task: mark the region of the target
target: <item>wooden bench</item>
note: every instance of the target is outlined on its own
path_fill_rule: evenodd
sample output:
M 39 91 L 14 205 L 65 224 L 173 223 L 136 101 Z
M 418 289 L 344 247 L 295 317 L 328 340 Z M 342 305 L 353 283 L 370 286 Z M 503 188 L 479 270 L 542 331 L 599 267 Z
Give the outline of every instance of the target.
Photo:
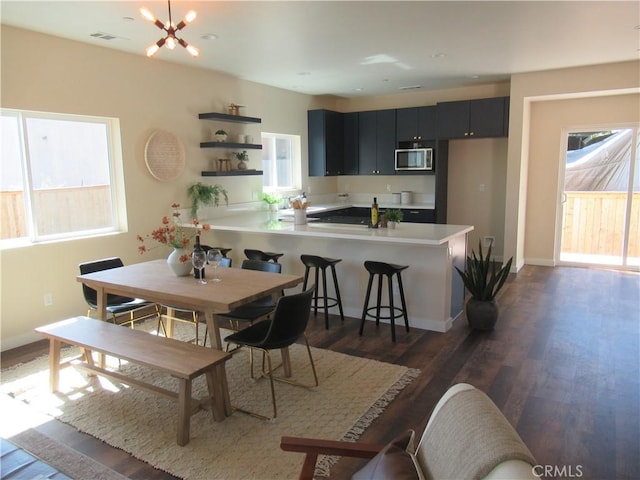
M 61 344 L 68 344 L 82 348 L 84 362 L 74 364 L 125 383 L 178 401 L 177 445 L 185 445 L 189 442 L 190 416 L 201 408 L 211 408 L 214 420 L 221 421 L 231 414 L 231 410 L 224 362 L 231 358 L 230 354 L 217 350 L 150 334 L 139 330 L 130 329 L 82 316 L 79 316 L 34 329 L 50 340 L 50 391 L 57 391 L 59 387 L 59 375 L 61 364 Z M 179 379 L 180 383 L 178 392 L 170 391 L 104 368 L 104 354 L 145 366 L 166 373 Z M 192 379 L 205 374 L 209 396 L 202 401 L 191 399 Z M 99 352 L 101 358 L 98 366 L 94 361 L 91 351 Z

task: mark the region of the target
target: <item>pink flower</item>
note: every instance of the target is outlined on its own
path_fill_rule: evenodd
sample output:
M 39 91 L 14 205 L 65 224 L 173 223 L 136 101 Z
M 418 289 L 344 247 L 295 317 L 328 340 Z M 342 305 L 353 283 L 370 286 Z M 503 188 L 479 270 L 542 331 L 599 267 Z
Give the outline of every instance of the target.
M 139 235 L 136 236 L 137 241 L 141 243 L 138 247 L 138 252 L 142 254 L 150 250 L 159 246 L 169 246 L 175 248 L 188 248 L 191 240 L 195 235 L 200 234 L 201 230 L 205 230 L 209 231 L 212 227 L 208 224 L 200 224 L 199 220 L 193 219 L 193 225 L 195 228 L 192 233 L 191 229 L 182 227 L 179 222 L 180 214 L 179 209 L 180 205 L 174 202 L 171 206 L 173 210 L 171 217 L 164 215 L 161 220 L 161 226 L 153 230 L 150 235 L 143 236 Z M 157 246 L 148 248 L 144 243 L 146 239 L 151 239 L 159 243 Z M 190 262 L 190 254 L 184 254 L 179 258 L 182 263 Z

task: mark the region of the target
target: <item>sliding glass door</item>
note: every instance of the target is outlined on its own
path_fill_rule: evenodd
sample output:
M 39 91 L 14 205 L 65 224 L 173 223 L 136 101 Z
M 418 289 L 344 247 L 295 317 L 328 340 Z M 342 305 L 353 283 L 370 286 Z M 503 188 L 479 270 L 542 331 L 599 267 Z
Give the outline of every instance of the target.
M 559 264 L 581 264 L 608 265 L 634 269 L 640 268 L 640 191 L 639 140 L 638 127 L 619 129 L 602 129 L 590 131 L 568 131 L 563 184 L 564 188 L 561 197 L 562 224 L 559 254 Z

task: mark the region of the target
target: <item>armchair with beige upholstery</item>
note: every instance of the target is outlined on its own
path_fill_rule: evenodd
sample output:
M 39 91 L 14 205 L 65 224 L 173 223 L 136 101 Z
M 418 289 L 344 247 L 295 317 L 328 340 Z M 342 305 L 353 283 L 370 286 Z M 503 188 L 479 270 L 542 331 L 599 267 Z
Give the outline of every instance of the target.
M 488 396 L 471 385 L 462 383 L 453 386 L 447 391 L 436 405 L 419 442 L 414 449 L 413 442 L 414 432 L 410 430 L 402 434 L 387 445 L 374 445 L 357 442 L 346 442 L 288 437 L 281 437 L 281 448 L 286 451 L 306 453 L 299 479 L 312 480 L 318 455 L 335 455 L 372 459 L 354 475 L 353 479 L 399 480 L 412 479 L 536 479 L 532 469 L 536 461 L 515 430 Z

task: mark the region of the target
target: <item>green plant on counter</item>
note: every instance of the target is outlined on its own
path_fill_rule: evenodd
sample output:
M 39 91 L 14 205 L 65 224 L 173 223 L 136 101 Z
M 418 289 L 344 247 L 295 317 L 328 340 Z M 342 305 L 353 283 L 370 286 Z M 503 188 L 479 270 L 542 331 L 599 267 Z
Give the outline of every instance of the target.
M 227 135 L 227 132 L 223 130 L 218 130 L 214 133 L 217 135 Z
M 276 204 L 280 203 L 281 199 L 279 196 L 267 192 L 263 192 L 261 196 L 261 200 L 267 204 L 270 205 Z
M 492 301 L 505 283 L 509 274 L 513 258 L 510 258 L 506 264 L 499 268 L 497 263 L 491 259 L 492 246 L 489 246 L 486 256 L 483 257 L 482 244 L 479 240 L 479 252 L 477 256 L 473 250 L 470 256 L 468 255 L 466 261 L 466 271 L 464 272 L 457 267 L 455 267 L 462 279 L 466 288 L 474 299 L 481 301 Z
M 387 221 L 388 222 L 401 222 L 403 218 L 403 212 L 399 209 L 387 209 L 384 214 Z
M 228 205 L 228 191 L 218 184 L 212 185 L 208 185 L 198 182 L 188 187 L 187 192 L 188 196 L 191 201 L 191 212 L 192 218 L 197 218 L 197 211 L 200 205 L 213 205 L 218 208 L 221 195 L 224 199 L 226 205 Z

